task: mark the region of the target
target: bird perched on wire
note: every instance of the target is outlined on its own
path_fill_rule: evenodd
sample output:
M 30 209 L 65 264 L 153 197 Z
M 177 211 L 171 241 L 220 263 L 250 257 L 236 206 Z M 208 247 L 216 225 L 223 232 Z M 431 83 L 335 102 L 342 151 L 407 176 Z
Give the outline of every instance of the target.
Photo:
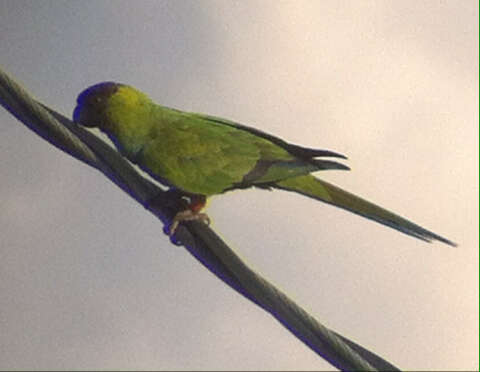
M 331 151 L 307 148 L 289 143 L 279 138 L 256 129 L 224 119 L 202 114 L 185 112 L 156 104 L 145 94 L 128 85 L 111 82 L 104 82 L 89 87 L 79 95 L 73 117 L 76 123 L 89 127 L 98 127 L 110 137 L 122 155 L 139 166 L 159 182 L 176 190 L 189 199 L 188 207 L 175 216 L 170 227 L 170 234 L 174 233 L 179 223 L 186 220 L 199 219 L 209 222 L 208 216 L 200 212 L 208 197 L 232 190 L 252 187 L 292 191 L 345 209 L 425 241 L 437 240 L 450 245 L 455 243 L 376 205 L 313 176 L 313 172 L 327 170 L 349 170 L 347 166 L 330 158 L 347 159 L 342 155 Z

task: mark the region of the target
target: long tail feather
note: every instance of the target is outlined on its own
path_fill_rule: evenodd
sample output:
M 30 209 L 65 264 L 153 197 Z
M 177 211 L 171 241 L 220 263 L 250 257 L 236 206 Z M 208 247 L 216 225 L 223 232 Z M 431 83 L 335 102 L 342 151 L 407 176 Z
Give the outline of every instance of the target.
M 375 221 L 422 240 L 430 242 L 433 240 L 437 240 L 455 247 L 455 243 L 424 228 L 408 220 L 374 204 L 315 177 L 311 175 L 302 176 L 286 179 L 275 183 L 273 187 L 290 191 L 294 191 L 301 194 L 339 207 Z

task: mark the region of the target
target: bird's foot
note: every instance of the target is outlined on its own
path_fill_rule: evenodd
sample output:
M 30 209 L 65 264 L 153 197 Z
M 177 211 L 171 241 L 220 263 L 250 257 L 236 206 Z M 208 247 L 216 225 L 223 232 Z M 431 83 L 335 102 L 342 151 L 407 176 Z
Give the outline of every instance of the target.
M 210 224 L 210 219 L 206 213 L 200 213 L 196 211 L 190 209 L 186 209 L 186 210 L 178 212 L 173 219 L 169 229 L 169 236 L 173 236 L 180 222 L 198 220 L 203 222 L 208 225 Z

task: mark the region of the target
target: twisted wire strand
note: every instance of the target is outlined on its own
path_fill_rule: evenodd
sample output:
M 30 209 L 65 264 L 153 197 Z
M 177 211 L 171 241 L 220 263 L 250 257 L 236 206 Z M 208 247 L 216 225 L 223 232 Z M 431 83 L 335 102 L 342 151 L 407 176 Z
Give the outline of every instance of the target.
M 377 371 L 400 371 L 395 366 L 367 349 L 329 329 L 321 324 L 282 292 L 250 268 L 206 225 L 196 220 L 181 224 L 177 231 L 176 236 L 189 252 L 218 277 L 234 289 L 270 313 L 298 338 L 331 364 L 341 370 Z M 149 180 L 140 175 L 130 163 L 111 147 L 89 131 L 73 123 L 62 115 L 35 100 L 0 68 L 0 103 L 23 123 L 50 143 L 100 171 L 161 220 L 168 226 L 172 218 L 182 207 L 178 200 L 173 200 L 168 193 Z M 150 203 L 154 198 L 156 203 Z

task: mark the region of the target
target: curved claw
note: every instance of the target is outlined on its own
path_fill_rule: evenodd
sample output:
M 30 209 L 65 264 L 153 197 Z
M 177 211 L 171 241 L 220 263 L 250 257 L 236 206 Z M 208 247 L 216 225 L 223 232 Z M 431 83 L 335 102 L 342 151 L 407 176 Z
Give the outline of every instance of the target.
M 187 221 L 199 220 L 203 222 L 209 226 L 211 221 L 208 214 L 195 212 L 189 209 L 182 211 L 177 213 L 173 219 L 168 231 L 168 235 L 173 236 L 180 222 Z

